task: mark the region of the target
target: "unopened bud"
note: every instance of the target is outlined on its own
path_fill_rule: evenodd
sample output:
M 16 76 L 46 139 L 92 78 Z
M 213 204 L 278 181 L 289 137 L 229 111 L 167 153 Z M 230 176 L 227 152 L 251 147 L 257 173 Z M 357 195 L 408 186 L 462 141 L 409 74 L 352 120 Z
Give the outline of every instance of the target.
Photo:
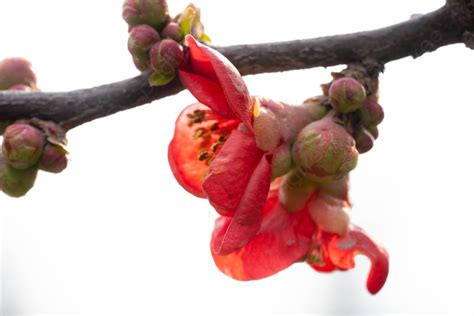
M 342 199 L 339 199 L 321 192 L 319 195 L 314 197 L 308 204 L 309 213 L 314 221 L 322 231 L 333 233 L 335 233 L 341 236 L 347 232 L 350 222 L 350 217 L 349 215 L 350 207 L 349 203 Z
M 4 158 L 11 166 L 17 169 L 26 169 L 37 163 L 41 155 L 44 146 L 45 138 L 42 132 L 31 125 L 20 123 L 15 123 L 7 127 L 3 135 L 4 139 L 3 138 L 2 153 Z
M 358 154 L 355 145 L 355 141 L 344 127 L 335 123 L 330 118 L 326 118 L 312 123 L 301 130 L 293 147 L 293 158 L 296 165 L 303 174 L 313 180 L 319 182 L 330 182 L 341 179 L 357 166 Z
M 6 90 L 12 88 L 13 86 L 21 84 L 34 88 L 36 87 L 36 77 L 31 68 L 31 63 L 23 58 L 8 58 L 0 61 L 0 90 Z
M 135 66 L 141 71 L 145 71 L 150 68 L 148 63 L 149 59 L 149 54 L 150 50 L 155 43 L 159 42 L 160 38 L 159 34 L 154 28 L 150 26 L 145 24 L 141 24 L 133 27 L 130 31 L 129 35 L 128 44 L 128 50 L 132 55 Z
M 53 173 L 59 173 L 64 170 L 67 166 L 68 161 L 66 156 L 67 152 L 65 149 L 57 145 L 51 144 L 48 143 L 45 147 L 38 165 L 39 169 L 45 171 Z
M 383 109 L 374 98 L 370 98 L 366 100 L 361 109 L 361 115 L 362 123 L 367 127 L 376 125 L 380 124 L 383 120 L 384 116 L 384 112 Z
M 348 77 L 344 77 L 333 81 L 330 87 L 329 92 L 330 103 L 332 104 L 335 110 L 341 113 L 349 113 L 361 108 L 364 103 L 366 99 L 366 92 L 364 86 L 356 80 L 352 78 Z
M 12 197 L 20 197 L 25 195 L 33 186 L 36 179 L 38 169 L 34 166 L 27 169 L 20 170 L 15 168 L 10 165 L 0 156 L 0 190 L 6 194 Z
M 357 132 L 355 136 L 356 146 L 357 149 L 360 154 L 365 153 L 371 150 L 374 144 L 374 138 L 371 133 L 364 128 L 361 129 L 361 130 Z
M 142 24 L 147 24 L 157 29 L 158 29 L 165 23 L 169 20 L 168 8 L 166 0 L 125 0 L 123 7 L 122 18 L 131 26 Z
M 287 174 L 290 170 L 292 166 L 291 149 L 289 144 L 283 143 L 273 151 L 272 166 L 272 178 L 274 179 L 283 175 Z
M 267 108 L 260 106 L 258 102 L 254 111 L 255 113 L 253 121 L 253 132 L 255 136 L 257 146 L 264 151 L 268 152 L 272 151 L 279 145 L 282 140 L 282 136 L 279 129 L 279 124 L 278 120 L 275 115 L 272 111 Z
M 184 59 L 182 47 L 175 40 L 166 39 L 156 44 L 152 47 L 150 53 L 150 63 L 153 69 L 160 72 L 160 73 L 167 74 L 175 73 L 177 69 L 182 63 Z
M 317 184 L 310 180 L 300 173 L 296 171 L 294 171 L 286 175 L 283 183 L 280 188 L 279 196 L 279 200 L 288 212 L 296 212 L 300 210 L 304 207 L 311 196 L 316 193 L 317 189 Z
M 175 22 L 169 22 L 163 30 L 162 35 L 164 38 L 168 38 L 178 42 L 182 41 L 184 37 L 182 33 L 181 32 L 179 24 Z

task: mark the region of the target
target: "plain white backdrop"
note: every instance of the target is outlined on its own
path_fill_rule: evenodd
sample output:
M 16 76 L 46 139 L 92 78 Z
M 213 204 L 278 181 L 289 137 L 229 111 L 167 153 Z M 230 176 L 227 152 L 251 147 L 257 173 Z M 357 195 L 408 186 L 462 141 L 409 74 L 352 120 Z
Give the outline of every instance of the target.
M 472 182 L 473 170 L 473 122 L 472 75 L 474 52 L 461 45 L 453 45 L 415 59 L 409 58 L 389 63 L 381 78 L 381 101 L 386 113 L 375 148 L 361 157 L 359 165 L 352 176 L 353 221 L 362 226 L 390 252 L 391 272 L 384 288 L 377 296 L 370 296 L 364 287 L 369 264 L 365 258 L 357 258 L 357 268 L 346 273 L 318 274 L 304 264 L 296 264 L 275 276 L 256 282 L 237 282 L 220 273 L 214 265 L 209 250 L 209 240 L 216 214 L 206 201 L 190 196 L 174 181 L 167 162 L 167 146 L 173 133 L 174 121 L 181 109 L 195 100 L 187 92 L 80 126 L 69 133 L 70 162 L 66 171 L 58 175 L 40 173 L 35 188 L 22 200 L 0 195 L 1 280 L 1 309 L 3 316 L 51 314 L 107 315 L 186 314 L 312 314 L 469 313 L 474 312 L 474 275 Z M 127 26 L 121 18 L 122 1 L 0 0 L 0 57 L 23 56 L 31 61 L 37 74 L 39 87 L 45 91 L 64 91 L 91 87 L 124 79 L 137 75 L 126 48 Z M 215 45 L 226 45 L 316 37 L 378 28 L 408 19 L 412 14 L 429 12 L 443 5 L 443 0 L 395 1 L 358 0 L 310 1 L 284 1 L 256 0 L 222 1 L 198 0 L 204 24 Z M 335 67 L 245 77 L 250 93 L 296 104 L 313 95 L 322 94 L 318 85 L 330 80 L 329 72 L 343 68 Z M 188 4 L 183 0 L 169 0 L 170 10 L 174 15 Z

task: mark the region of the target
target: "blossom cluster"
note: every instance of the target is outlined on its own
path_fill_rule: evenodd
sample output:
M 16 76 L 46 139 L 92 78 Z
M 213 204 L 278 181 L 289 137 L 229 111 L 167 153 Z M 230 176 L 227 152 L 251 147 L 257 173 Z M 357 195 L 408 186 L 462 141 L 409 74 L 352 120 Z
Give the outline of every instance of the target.
M 240 280 L 254 280 L 270 276 L 297 262 L 306 262 L 314 269 L 321 272 L 344 271 L 354 267 L 354 257 L 359 254 L 367 256 L 372 264 L 366 284 L 369 292 L 375 294 L 381 289 L 387 279 L 389 264 L 387 252 L 370 238 L 364 230 L 351 223 L 349 214 L 351 206 L 348 194 L 348 174 L 356 167 L 359 153 L 370 149 L 359 136 L 360 131 L 375 130 L 383 117 L 383 110 L 377 102 L 377 91 L 348 71 L 333 75 L 335 80 L 323 87 L 324 94 L 310 99 L 297 106 L 261 97 L 251 96 L 245 83 L 236 68 L 220 53 L 188 35 L 185 39 L 187 47 L 186 61 L 178 69 L 179 79 L 198 101 L 184 109 L 176 121 L 174 136 L 169 146 L 168 157 L 173 174 L 182 187 L 195 196 L 207 199 L 219 215 L 211 240 L 211 253 L 218 268 L 230 277 Z M 373 83 L 376 79 L 366 78 Z

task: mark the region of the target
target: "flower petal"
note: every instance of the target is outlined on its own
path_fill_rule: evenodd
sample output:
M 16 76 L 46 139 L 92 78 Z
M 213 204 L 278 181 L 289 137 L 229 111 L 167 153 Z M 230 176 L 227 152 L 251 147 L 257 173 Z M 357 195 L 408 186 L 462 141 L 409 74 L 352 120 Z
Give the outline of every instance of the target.
M 207 105 L 219 114 L 233 118 L 239 118 L 250 130 L 252 127 L 251 118 L 253 103 L 246 85 L 238 71 L 225 57 L 215 50 L 196 41 L 191 35 L 185 36 L 189 47 L 190 57 L 189 62 L 179 70 L 180 78 L 186 88 L 201 102 Z M 215 93 L 215 86 L 210 85 L 209 82 L 213 82 L 222 89 L 220 93 Z M 222 103 L 222 95 L 225 95 L 225 103 Z M 216 99 L 208 103 L 209 99 Z
M 211 135 L 208 144 L 204 145 L 202 140 L 195 137 L 197 130 L 207 128 L 218 121 L 219 117 L 213 114 L 214 118 L 197 124 L 189 125 L 190 119 L 187 115 L 191 115 L 197 111 L 205 111 L 209 112 L 210 108 L 198 103 L 187 107 L 181 112 L 176 121 L 175 126 L 175 130 L 173 138 L 168 147 L 168 159 L 172 171 L 179 184 L 187 191 L 199 197 L 205 197 L 202 187 L 202 180 L 205 176 L 209 168 L 208 161 L 199 161 L 198 156 L 203 147 L 209 147 L 218 135 Z M 221 121 L 227 119 L 220 118 Z
M 214 260 L 217 266 L 222 272 L 231 277 L 238 280 L 254 280 L 264 278 L 272 275 L 288 267 L 303 258 L 307 253 L 311 243 L 311 237 L 314 231 L 315 227 L 306 209 L 296 213 L 288 213 L 278 201 L 278 190 L 273 190 L 269 195 L 264 208 L 262 224 L 260 230 L 254 238 L 242 248 L 230 254 L 222 256 L 218 255 L 211 251 Z M 225 217 L 220 217 L 216 222 L 216 227 L 212 235 L 211 245 L 213 245 L 215 240 L 222 232 L 231 220 L 231 218 Z
M 261 157 L 260 161 L 253 172 L 241 199 L 235 214 L 227 227 L 223 227 L 224 234 L 218 234 L 214 240 L 214 253 L 218 255 L 223 255 L 228 254 L 243 247 L 259 231 L 263 215 L 263 208 L 269 191 L 271 179 L 271 154 L 266 154 Z
M 248 184 L 255 169 L 259 163 L 264 153 L 256 145 L 254 137 L 247 132 L 238 129 L 233 131 L 210 166 L 208 174 L 203 183 L 203 189 L 208 197 L 209 201 L 222 216 L 234 216 L 243 197 L 246 190 L 256 190 L 260 195 L 263 188 L 256 184 L 257 188 L 250 188 Z M 264 194 L 266 195 L 269 189 Z
M 350 269 L 354 267 L 354 257 L 359 254 L 362 254 L 368 257 L 371 262 L 371 266 L 367 281 L 367 288 L 371 294 L 376 294 L 384 285 L 388 275 L 389 269 L 389 259 L 388 254 L 385 249 L 378 245 L 360 228 L 356 226 L 352 226 L 345 237 L 334 236 L 329 243 L 328 248 L 330 258 L 334 265 L 343 269 Z

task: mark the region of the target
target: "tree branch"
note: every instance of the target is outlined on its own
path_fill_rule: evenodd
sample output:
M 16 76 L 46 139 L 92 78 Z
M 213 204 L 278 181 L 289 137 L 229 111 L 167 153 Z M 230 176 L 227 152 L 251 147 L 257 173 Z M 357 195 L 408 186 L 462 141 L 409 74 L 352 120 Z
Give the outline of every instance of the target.
M 470 0 L 448 0 L 446 5 L 435 11 L 392 26 L 370 31 L 302 40 L 272 43 L 215 47 L 238 68 L 242 75 L 255 74 L 361 62 L 371 65 L 383 65 L 391 61 L 410 56 L 415 58 L 446 45 L 464 42 L 470 47 L 474 28 L 474 10 Z M 165 87 L 149 87 L 147 79 L 150 73 L 145 73 L 134 78 L 89 89 L 55 93 L 22 93 L 0 92 L 0 121 L 34 117 L 61 123 L 67 130 L 95 119 L 138 106 L 175 94 L 184 88 L 177 78 Z

